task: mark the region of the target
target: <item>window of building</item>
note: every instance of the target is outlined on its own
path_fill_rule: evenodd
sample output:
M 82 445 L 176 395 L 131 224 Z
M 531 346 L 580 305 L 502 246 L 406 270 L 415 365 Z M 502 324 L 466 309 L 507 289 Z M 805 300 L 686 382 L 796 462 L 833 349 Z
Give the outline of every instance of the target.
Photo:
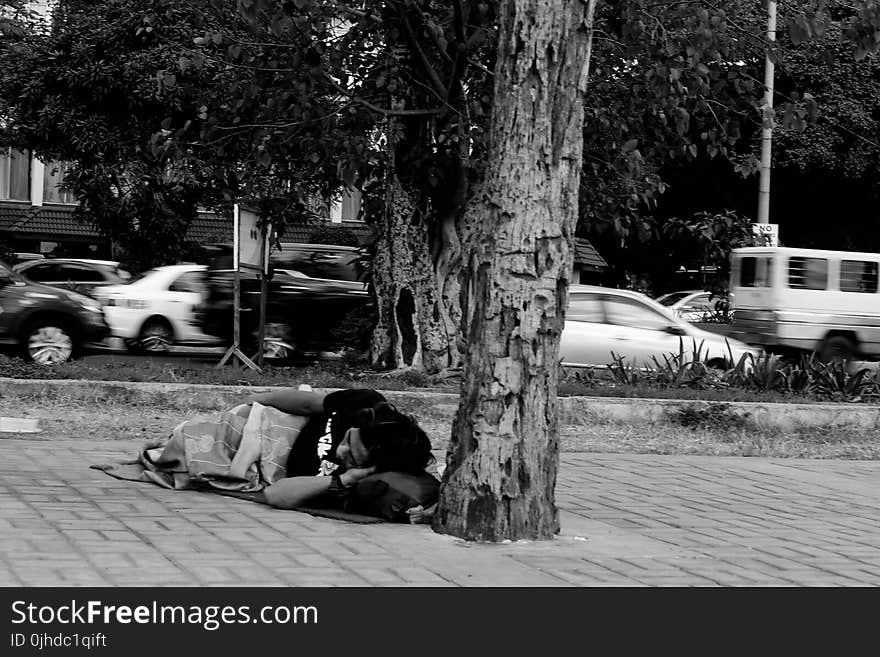
M 29 153 L 8 148 L 0 150 L 0 200 L 30 201 L 30 158 Z
M 828 278 L 827 272 L 828 266 L 828 260 L 820 258 L 800 257 L 795 256 L 790 258 L 789 263 L 789 287 L 793 289 L 801 289 L 824 290 L 827 288 Z
M 846 292 L 876 293 L 878 289 L 878 262 L 863 261 L 843 260 L 840 267 L 840 290 Z
M 60 203 L 71 204 L 76 202 L 72 191 L 62 189 L 59 187 L 62 183 L 67 172 L 70 167 L 69 163 L 57 162 L 50 162 L 45 165 L 43 197 L 44 203 Z

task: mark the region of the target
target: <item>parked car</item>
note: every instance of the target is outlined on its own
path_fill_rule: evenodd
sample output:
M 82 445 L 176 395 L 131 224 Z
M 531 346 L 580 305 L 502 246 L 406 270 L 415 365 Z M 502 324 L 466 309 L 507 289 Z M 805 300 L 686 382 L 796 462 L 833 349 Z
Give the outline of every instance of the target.
M 271 279 L 267 284 L 266 315 L 263 343 L 264 358 L 279 363 L 290 361 L 297 354 L 306 351 L 334 350 L 344 346 L 333 337 L 333 329 L 341 325 L 351 313 L 368 308 L 372 301 L 365 283 L 359 280 L 362 252 L 352 247 L 317 244 L 282 244 L 282 251 L 270 253 Z M 227 343 L 231 343 L 233 328 L 233 290 L 234 272 L 231 268 L 231 252 L 225 250 L 212 261 L 207 278 L 208 291 L 205 303 L 197 309 L 201 329 Z M 240 276 L 241 292 L 240 331 L 242 347 L 248 352 L 256 351 L 259 334 L 260 283 L 254 274 L 242 272 Z
M 52 258 L 22 262 L 14 266 L 14 269 L 32 281 L 77 292 L 91 296 L 96 287 L 123 284 L 131 279 L 131 273 L 120 267 L 120 263 L 114 261 L 87 259 L 56 259 Z
M 41 364 L 51 365 L 65 362 L 79 355 L 86 343 L 100 341 L 110 333 L 100 305 L 94 300 L 78 293 L 46 286 L 29 281 L 4 263 L 0 262 L 0 342 L 17 346 L 25 358 Z
M 648 368 L 653 365 L 652 357 L 662 364 L 664 355 L 677 354 L 683 343 L 687 359 L 691 357 L 694 347 L 702 345 L 703 358 L 709 365 L 720 369 L 730 365 L 731 355 L 735 364 L 747 352 L 757 357 L 761 351 L 742 342 L 700 329 L 676 316 L 670 309 L 638 292 L 593 286 L 573 285 L 569 291 L 569 302 L 564 330 L 561 337 L 560 356 L 564 365 L 581 366 L 604 366 L 612 362 L 612 353 L 625 358 L 625 364 Z
M 107 286 L 95 289 L 95 298 L 103 304 L 105 314 L 113 335 L 124 339 L 130 350 L 137 352 L 166 352 L 170 346 L 179 344 L 202 345 L 217 343 L 216 339 L 202 332 L 195 321 L 194 308 L 204 300 L 206 266 L 195 264 L 180 264 L 152 269 L 128 284 Z
M 717 321 L 725 315 L 729 317 L 731 299 L 727 297 L 720 297 L 704 290 L 688 290 L 672 292 L 658 297 L 655 301 L 667 307 L 677 316 L 689 322 L 706 322 Z

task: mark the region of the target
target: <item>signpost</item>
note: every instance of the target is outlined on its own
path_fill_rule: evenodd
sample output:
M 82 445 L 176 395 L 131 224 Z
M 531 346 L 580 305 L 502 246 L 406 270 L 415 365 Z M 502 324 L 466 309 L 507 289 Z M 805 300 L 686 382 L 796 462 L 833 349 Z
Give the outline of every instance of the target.
M 233 207 L 233 264 L 234 274 L 233 297 L 233 342 L 218 364 L 220 368 L 233 356 L 255 371 L 262 372 L 264 334 L 269 254 L 269 241 L 270 229 L 266 222 L 260 221 L 260 216 L 252 210 L 235 203 Z M 260 280 L 260 307 L 258 349 L 255 362 L 241 351 L 241 271 L 255 272 Z
M 754 234 L 756 238 L 756 246 L 766 246 L 777 247 L 779 244 L 779 228 L 778 224 L 762 223 L 753 223 L 752 226 Z

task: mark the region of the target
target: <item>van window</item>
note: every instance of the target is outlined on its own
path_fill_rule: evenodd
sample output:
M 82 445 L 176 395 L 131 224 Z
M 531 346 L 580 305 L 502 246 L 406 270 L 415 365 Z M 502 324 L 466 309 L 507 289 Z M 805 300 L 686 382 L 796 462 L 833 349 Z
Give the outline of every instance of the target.
M 828 263 L 827 259 L 806 257 L 791 257 L 789 261 L 789 288 L 797 289 L 825 290 L 827 287 L 828 276 L 827 275 Z
M 840 280 L 839 289 L 844 292 L 853 292 L 876 293 L 878 289 L 878 262 L 865 261 L 843 260 L 840 266 Z
M 772 268 L 772 261 L 770 257 L 760 257 L 748 256 L 741 259 L 739 280 L 741 287 L 768 287 L 770 283 Z

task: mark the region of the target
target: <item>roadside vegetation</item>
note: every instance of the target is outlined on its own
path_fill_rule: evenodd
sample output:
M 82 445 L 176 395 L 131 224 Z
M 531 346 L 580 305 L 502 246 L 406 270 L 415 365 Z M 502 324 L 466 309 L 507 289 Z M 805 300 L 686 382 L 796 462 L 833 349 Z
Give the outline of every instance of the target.
M 771 354 L 745 358 L 724 370 L 705 361 L 698 345 L 690 354 L 682 351 L 647 364 L 630 363 L 614 354 L 607 368 L 559 367 L 559 395 L 580 396 L 697 400 L 714 402 L 811 403 L 880 403 L 880 371 L 865 367 L 857 368 L 838 362 L 824 363 L 815 358 L 803 357 L 799 360 L 787 360 Z M 460 376 L 455 370 L 439 377 L 415 370 L 395 371 L 378 371 L 359 361 L 326 361 L 298 366 L 282 367 L 265 366 L 262 374 L 234 364 L 223 368 L 157 364 L 147 359 L 121 356 L 99 365 L 77 360 L 48 368 L 0 354 L 0 377 L 27 379 L 66 379 L 129 382 L 151 382 L 241 386 L 281 386 L 306 383 L 318 388 L 369 387 L 385 390 L 433 390 L 439 392 L 458 393 Z
M 725 401 L 695 402 L 674 407 L 651 420 L 636 418 L 624 419 L 595 409 L 574 421 L 564 421 L 560 424 L 559 443 L 561 453 L 601 453 L 686 455 L 791 458 L 880 460 L 880 445 L 875 430 L 849 426 L 805 426 L 784 430 L 755 421 L 750 412 Z M 73 439 L 108 443 L 108 454 L 120 450 L 132 456 L 147 441 L 166 436 L 183 418 L 210 417 L 240 399 L 238 389 L 230 387 L 230 395 L 202 396 L 183 394 L 175 390 L 132 391 L 116 388 L 91 390 L 86 387 L 44 386 L 0 397 L 0 416 L 39 418 L 41 432 L 28 434 L 0 434 L 1 438 L 58 443 Z M 436 459 L 443 463 L 457 403 L 455 399 L 439 402 L 429 398 L 406 401 L 408 411 L 414 413 L 431 438 Z M 611 381 L 592 390 L 607 394 L 625 391 Z M 660 397 L 671 390 L 642 388 L 647 393 Z M 386 386 L 388 398 L 403 405 L 404 399 L 394 400 L 394 393 Z M 706 390 L 703 395 L 723 392 Z M 750 401 L 760 401 L 754 392 Z
M 880 376 L 878 372 L 810 359 L 784 360 L 775 355 L 749 356 L 725 370 L 709 366 L 698 349 L 691 353 L 679 352 L 647 366 L 612 355 L 608 368 L 559 368 L 559 395 L 576 396 L 693 400 L 653 419 L 623 419 L 592 410 L 575 424 L 560 424 L 559 442 L 561 453 L 614 453 L 880 460 L 880 445 L 875 430 L 850 426 L 802 426 L 784 430 L 755 421 L 749 411 L 731 402 L 788 403 L 880 403 Z M 120 356 L 100 365 L 78 360 L 49 368 L 0 354 L 0 377 L 35 380 L 54 379 L 98 381 L 183 383 L 228 386 L 230 395 L 238 395 L 235 387 L 278 386 L 308 383 L 317 388 L 370 387 L 381 389 L 392 399 L 395 391 L 459 393 L 458 376 L 437 377 L 414 371 L 380 372 L 356 361 L 329 361 L 294 367 L 266 366 L 261 374 L 236 365 L 223 368 L 157 364 L 148 359 Z M 148 392 L 113 388 L 96 394 L 81 386 L 72 388 L 50 386 L 0 398 L 0 415 L 40 418 L 42 432 L 15 436 L 27 440 L 60 440 L 82 438 L 98 441 L 128 441 L 135 445 L 167 434 L 182 418 L 213 414 L 228 406 L 229 394 L 200 398 L 165 389 Z M 432 438 L 437 459 L 443 462 L 457 403 L 455 398 L 440 402 L 427 396 L 410 409 Z

